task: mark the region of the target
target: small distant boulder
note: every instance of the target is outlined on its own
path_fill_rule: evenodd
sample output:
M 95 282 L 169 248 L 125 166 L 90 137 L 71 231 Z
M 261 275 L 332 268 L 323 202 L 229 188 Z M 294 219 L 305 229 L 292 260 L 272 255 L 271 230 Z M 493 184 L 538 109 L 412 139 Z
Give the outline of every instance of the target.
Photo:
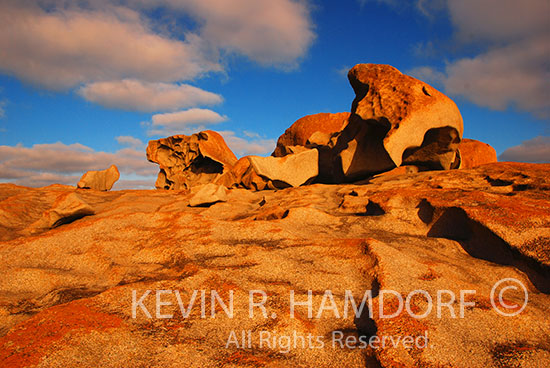
M 496 152 L 494 148 L 488 144 L 483 142 L 471 139 L 463 139 L 459 145 L 460 156 L 461 160 L 460 169 L 467 169 L 475 167 L 481 165 L 489 163 L 497 162 L 497 156 Z
M 227 190 L 224 186 L 215 184 L 213 183 L 209 183 L 198 187 L 198 191 L 191 197 L 189 204 L 190 207 L 206 207 L 219 202 L 225 202 L 227 199 Z
M 218 177 L 231 170 L 238 160 L 219 133 L 209 130 L 190 135 L 177 135 L 157 140 L 150 141 L 147 148 L 147 160 L 159 164 L 160 169 L 156 183 L 156 189 L 189 189 L 193 187 L 214 182 Z
M 108 169 L 100 171 L 89 171 L 84 174 L 81 178 L 77 185 L 78 188 L 85 189 L 91 189 L 103 191 L 107 191 L 111 189 L 115 182 L 119 179 L 120 175 L 118 169 L 115 165 L 111 165 Z

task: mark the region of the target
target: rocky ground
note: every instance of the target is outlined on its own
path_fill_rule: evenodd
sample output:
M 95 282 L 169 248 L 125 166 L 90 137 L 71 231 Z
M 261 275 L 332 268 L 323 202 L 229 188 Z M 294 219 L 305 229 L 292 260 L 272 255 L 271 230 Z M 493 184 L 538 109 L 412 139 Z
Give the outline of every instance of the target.
M 102 192 L 57 185 L 36 189 L 0 183 L 0 367 L 415 367 L 546 367 L 550 365 L 550 226 L 550 165 L 495 163 L 468 170 L 434 171 L 396 175 L 388 173 L 361 183 L 341 185 L 316 185 L 256 192 L 243 189 L 229 189 L 226 201 L 203 207 L 189 207 L 193 192 L 182 190 L 118 191 Z M 384 290 L 394 290 L 405 296 L 414 290 L 424 290 L 435 300 L 439 290 L 450 290 L 441 297 L 448 302 L 452 291 L 458 300 L 461 290 L 476 290 L 465 298 L 469 301 L 461 319 L 458 304 L 444 305 L 438 318 L 435 307 L 425 318 L 414 318 L 406 310 L 393 318 L 382 318 L 378 307 Z M 529 300 L 523 312 L 508 318 L 494 311 L 490 297 L 492 286 L 503 278 L 517 278 L 527 287 Z M 428 347 L 394 346 L 360 348 L 354 339 L 374 336 L 428 336 Z M 373 292 L 372 319 L 366 309 L 356 318 L 352 312 L 344 316 L 346 289 L 359 304 L 367 289 Z M 257 308 L 253 317 L 249 316 L 249 290 L 263 290 L 266 294 L 266 317 Z M 211 315 L 210 295 L 213 289 L 227 305 L 233 292 L 233 319 L 225 314 L 220 303 L 215 304 L 215 319 Z M 318 337 L 325 346 L 298 343 L 286 350 L 284 337 L 293 335 Z M 410 311 L 419 316 L 429 307 L 423 294 L 411 298 Z M 307 306 L 296 306 L 294 318 L 290 314 L 291 290 L 298 301 L 307 301 L 310 289 L 313 313 L 309 319 Z M 241 331 L 251 331 L 252 345 L 226 344 L 233 330 L 241 341 Z M 384 294 L 383 312 L 388 316 L 397 310 L 397 297 Z M 504 295 L 506 304 L 522 305 L 523 294 L 509 289 Z M 177 301 L 178 296 L 186 308 L 196 289 L 196 303 L 184 318 Z M 204 318 L 198 305 L 203 290 L 207 301 Z M 332 336 L 344 336 L 350 343 L 343 348 Z M 325 291 L 331 290 L 338 317 L 333 309 Z M 156 290 L 167 290 L 158 299 L 170 305 L 157 304 Z M 258 341 L 260 332 L 269 337 L 270 344 Z M 142 297 L 144 309 L 136 302 Z

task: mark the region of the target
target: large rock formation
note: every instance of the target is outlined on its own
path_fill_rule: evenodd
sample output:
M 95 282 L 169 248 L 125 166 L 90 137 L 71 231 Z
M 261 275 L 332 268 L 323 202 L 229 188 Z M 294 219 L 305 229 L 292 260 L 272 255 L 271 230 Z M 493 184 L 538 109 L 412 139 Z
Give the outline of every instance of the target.
M 492 163 L 469 170 L 434 171 L 375 178 L 365 185 L 312 185 L 273 191 L 228 190 L 226 200 L 207 207 L 188 207 L 194 193 L 152 190 L 80 191 L 64 186 L 29 188 L 0 183 L 0 366 L 7 367 L 230 367 L 455 367 L 459 368 L 542 367 L 550 366 L 549 324 L 550 288 L 550 164 Z M 529 302 L 517 316 L 503 317 L 491 305 L 492 286 L 504 278 L 515 278 L 527 287 Z M 59 207 L 74 193 L 93 208 L 94 214 L 64 222 L 53 228 L 41 227 L 30 237 L 25 230 L 51 210 Z M 439 317 L 436 305 L 424 318 L 414 318 L 405 308 L 393 318 L 383 318 L 379 308 L 388 316 L 399 309 L 395 297 L 382 291 L 394 290 L 405 298 L 413 291 L 423 290 L 436 302 L 439 290 L 445 290 Z M 429 338 L 427 347 L 390 342 L 375 348 L 360 348 L 357 338 Z M 372 290 L 372 319 L 367 305 L 357 318 L 345 295 L 352 295 L 358 307 L 368 290 Z M 264 290 L 266 315 L 257 306 L 249 316 L 249 290 Z M 524 301 L 522 292 L 507 288 L 502 300 L 516 312 Z M 211 294 L 214 290 L 227 305 L 233 292 L 233 317 L 229 318 L 216 300 L 212 319 Z M 425 295 L 417 294 L 409 302 L 411 312 L 420 316 L 428 309 Z M 291 290 L 298 302 L 312 301 L 311 319 L 306 305 L 296 305 L 293 318 L 290 313 Z M 459 303 L 461 290 L 476 292 L 466 294 L 462 319 Z M 206 295 L 206 316 L 201 315 L 201 291 Z M 251 330 L 251 344 L 242 345 L 243 330 L 246 339 Z M 260 332 L 272 342 L 260 346 Z M 263 295 L 255 293 L 254 301 L 260 304 Z M 447 305 L 453 292 L 458 302 Z M 308 336 L 314 336 L 312 349 L 308 343 Z M 341 336 L 343 345 L 331 338 Z M 181 308 L 191 310 L 185 318 Z M 317 345 L 317 335 L 325 345 Z M 195 291 L 195 303 L 189 305 Z
M 473 168 L 480 165 L 490 163 L 497 162 L 497 155 L 495 150 L 493 147 L 486 143 L 471 139 L 464 139 L 459 143 L 460 161 L 461 159 L 460 168 L 465 169 Z
M 463 133 L 463 125 L 460 113 L 454 102 L 446 96 L 427 84 L 404 74 L 389 65 L 365 64 L 358 64 L 349 71 L 348 77 L 356 95 L 352 105 L 351 115 L 349 122 L 340 135 L 335 147 L 335 174 L 337 182 L 361 179 L 372 174 L 389 170 L 404 163 L 426 166 L 433 169 L 449 169 L 458 167 L 456 152 Z
M 103 191 L 107 191 L 111 189 L 114 184 L 120 177 L 118 169 L 115 165 L 111 165 L 109 168 L 101 171 L 89 171 L 84 174 L 81 178 L 77 184 L 77 187 L 83 189 L 91 189 Z
M 183 135 L 177 135 L 149 142 L 147 149 L 147 160 L 159 164 L 160 170 L 155 186 L 159 189 L 188 189 L 194 186 L 211 183 L 219 176 L 230 170 L 237 161 L 236 156 L 228 147 L 219 133 L 209 130 L 187 136 Z

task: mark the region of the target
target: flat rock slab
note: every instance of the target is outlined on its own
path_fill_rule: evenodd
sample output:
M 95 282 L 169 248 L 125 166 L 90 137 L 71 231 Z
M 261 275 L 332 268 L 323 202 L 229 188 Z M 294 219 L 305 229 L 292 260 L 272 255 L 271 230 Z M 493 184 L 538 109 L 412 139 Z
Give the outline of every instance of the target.
M 298 153 L 292 154 L 282 157 L 269 157 L 247 156 L 256 173 L 261 176 L 267 178 L 273 182 L 280 182 L 287 186 L 297 187 L 310 182 L 317 177 L 319 172 L 318 167 L 318 159 L 319 155 L 317 149 L 310 149 Z

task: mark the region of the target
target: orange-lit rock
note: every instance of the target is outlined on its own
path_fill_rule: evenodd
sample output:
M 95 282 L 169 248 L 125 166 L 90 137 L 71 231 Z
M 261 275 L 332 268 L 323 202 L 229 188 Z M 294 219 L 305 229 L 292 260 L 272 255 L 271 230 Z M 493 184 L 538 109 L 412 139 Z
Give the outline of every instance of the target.
M 237 161 L 236 156 L 227 146 L 224 140 L 219 133 L 209 130 L 187 136 L 183 135 L 177 135 L 149 142 L 147 149 L 147 160 L 159 164 L 160 170 L 155 186 L 159 189 L 188 189 L 194 186 L 213 182 L 219 176 L 230 170 Z
M 81 178 L 77 184 L 77 187 L 83 189 L 92 189 L 96 190 L 107 191 L 111 189 L 115 182 L 119 179 L 120 175 L 118 169 L 115 165 L 111 165 L 109 168 L 101 171 L 89 171 L 84 174 Z
M 460 169 L 467 169 L 475 167 L 481 165 L 489 163 L 497 162 L 497 155 L 495 150 L 493 147 L 486 143 L 471 139 L 463 139 L 459 145 L 460 156 L 461 158 L 461 162 Z
M 294 146 L 311 147 L 324 146 L 328 145 L 330 139 L 333 134 L 340 132 L 347 123 L 350 113 L 344 112 L 340 113 L 322 113 L 306 116 L 299 119 L 290 126 L 278 139 L 276 148 L 272 155 L 276 157 L 281 157 L 294 152 Z
M 348 77 L 356 95 L 352 105 L 351 115 L 349 122 L 340 135 L 335 147 L 338 169 L 342 174 L 336 181 L 361 179 L 375 173 L 387 171 L 404 163 L 433 167 L 435 169 L 449 169 L 457 166 L 456 151 L 463 132 L 462 118 L 456 105 L 451 99 L 427 84 L 404 74 L 389 65 L 369 64 L 358 64 L 349 71 Z
M 550 164 L 492 163 L 469 170 L 432 171 L 379 176 L 364 184 L 330 185 L 319 184 L 258 192 L 242 189 L 227 189 L 225 201 L 202 207 L 188 207 L 195 190 L 169 191 L 150 190 L 84 191 L 66 186 L 29 188 L 0 183 L 0 367 L 65 367 L 86 366 L 134 367 L 194 365 L 198 367 L 241 366 L 374 367 L 474 367 L 547 366 L 550 362 L 548 352 L 550 289 L 550 183 Z M 439 318 L 436 308 L 424 318 L 417 319 L 404 312 L 393 318 L 380 318 L 380 290 L 395 290 L 405 297 L 414 290 L 425 290 L 436 301 L 438 290 L 450 290 L 460 299 L 460 290 L 476 290 L 465 299 L 475 305 L 466 307 L 461 319 L 458 304 L 453 308 L 456 319 L 445 305 Z M 314 349 L 297 346 L 282 354 L 276 346 L 259 348 L 257 333 L 250 349 L 226 344 L 232 331 L 265 331 L 274 336 L 323 336 L 326 346 Z M 489 297 L 494 283 L 505 278 L 516 278 L 527 287 L 528 306 L 516 317 L 504 317 L 493 311 Z M 429 349 L 385 346 L 378 349 L 351 349 L 332 346 L 331 334 L 338 330 L 351 340 L 360 336 L 429 336 Z M 93 208 L 94 213 L 28 234 L 26 230 L 50 209 L 69 207 L 74 197 Z M 219 305 L 214 305 L 215 318 L 210 318 L 211 306 L 208 299 L 205 319 L 201 316 L 200 291 L 216 291 L 226 303 L 233 291 L 234 318 L 227 317 Z M 344 317 L 346 289 L 359 305 L 367 290 L 373 290 L 373 318 L 366 309 L 357 318 L 350 308 Z M 249 314 L 249 290 L 265 290 L 267 319 L 258 307 L 251 318 Z M 296 306 L 294 319 L 290 317 L 289 299 L 293 289 L 298 301 L 307 301 L 310 289 L 314 317 L 309 319 L 307 306 Z M 317 317 L 326 289 L 331 291 L 339 316 L 327 309 Z M 420 315 L 427 309 L 424 297 L 412 297 L 409 309 Z M 182 316 L 177 295 L 186 309 L 195 289 L 198 299 L 187 317 Z M 505 294 L 506 304 L 520 304 L 522 294 L 509 289 Z M 386 314 L 392 313 L 398 305 L 390 296 L 381 307 Z M 156 290 L 163 290 L 159 313 L 170 318 L 157 318 Z M 151 318 L 137 305 L 133 314 L 132 299 L 141 299 Z M 246 173 L 251 167 L 243 158 L 234 168 Z

